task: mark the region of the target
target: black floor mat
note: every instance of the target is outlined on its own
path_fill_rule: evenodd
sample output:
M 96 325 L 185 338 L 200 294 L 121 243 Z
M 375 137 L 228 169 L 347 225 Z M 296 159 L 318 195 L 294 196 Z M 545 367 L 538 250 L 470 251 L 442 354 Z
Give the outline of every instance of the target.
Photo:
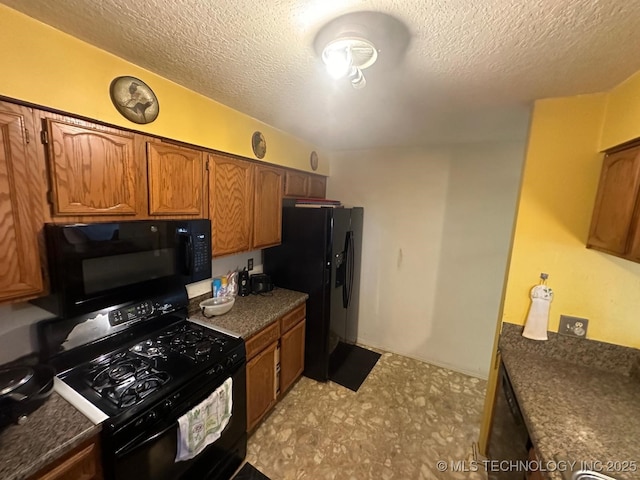
M 233 478 L 232 480 L 271 480 L 263 474 L 253 466 L 249 463 L 245 463 L 244 465 Z
M 358 346 L 339 342 L 331 357 L 330 380 L 354 391 L 356 393 L 370 372 L 377 362 L 381 355 L 377 353 Z

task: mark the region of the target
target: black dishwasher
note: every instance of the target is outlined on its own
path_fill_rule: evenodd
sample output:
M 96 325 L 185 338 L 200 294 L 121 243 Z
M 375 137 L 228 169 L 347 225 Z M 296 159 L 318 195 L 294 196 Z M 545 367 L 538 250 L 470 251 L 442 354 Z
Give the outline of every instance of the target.
M 503 363 L 501 362 L 499 370 L 495 401 L 487 451 L 489 459 L 493 461 L 490 465 L 495 465 L 498 460 L 501 467 L 487 473 L 490 480 L 521 480 L 526 477 L 524 470 L 516 465 L 523 465 L 528 459 L 528 453 L 530 442 L 527 428 L 523 418 L 510 381 Z

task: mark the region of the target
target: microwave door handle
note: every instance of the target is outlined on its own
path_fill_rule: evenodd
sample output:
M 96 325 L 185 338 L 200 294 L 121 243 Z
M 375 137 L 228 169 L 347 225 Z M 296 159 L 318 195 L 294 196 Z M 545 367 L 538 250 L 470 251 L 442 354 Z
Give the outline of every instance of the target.
M 191 276 L 192 270 L 192 254 L 191 256 L 192 248 L 192 242 L 193 242 L 191 234 L 179 234 L 183 238 L 183 242 L 180 242 L 183 244 L 184 262 L 184 273 Z

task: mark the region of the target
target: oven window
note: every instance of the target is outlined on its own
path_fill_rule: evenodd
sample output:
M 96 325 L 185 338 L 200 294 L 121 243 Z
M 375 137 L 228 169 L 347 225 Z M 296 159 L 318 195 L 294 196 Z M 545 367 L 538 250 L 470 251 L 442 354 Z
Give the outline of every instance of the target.
M 170 276 L 176 274 L 175 261 L 175 249 L 168 248 L 148 251 L 93 258 L 82 260 L 83 279 L 85 294 L 90 294 L 135 284 L 143 281 Z

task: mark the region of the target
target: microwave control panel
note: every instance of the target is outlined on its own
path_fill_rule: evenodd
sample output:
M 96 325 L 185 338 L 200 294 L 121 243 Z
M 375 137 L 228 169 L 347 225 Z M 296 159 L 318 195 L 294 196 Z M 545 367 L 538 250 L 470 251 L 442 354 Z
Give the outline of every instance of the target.
M 154 307 L 150 301 L 145 301 L 140 303 L 125 307 L 113 310 L 109 314 L 109 321 L 112 326 L 127 322 L 144 318 L 153 313 Z
M 195 233 L 194 236 L 194 245 L 193 249 L 194 259 L 194 272 L 199 272 L 207 268 L 207 264 L 211 261 L 209 249 L 208 250 L 207 235 L 200 233 Z

